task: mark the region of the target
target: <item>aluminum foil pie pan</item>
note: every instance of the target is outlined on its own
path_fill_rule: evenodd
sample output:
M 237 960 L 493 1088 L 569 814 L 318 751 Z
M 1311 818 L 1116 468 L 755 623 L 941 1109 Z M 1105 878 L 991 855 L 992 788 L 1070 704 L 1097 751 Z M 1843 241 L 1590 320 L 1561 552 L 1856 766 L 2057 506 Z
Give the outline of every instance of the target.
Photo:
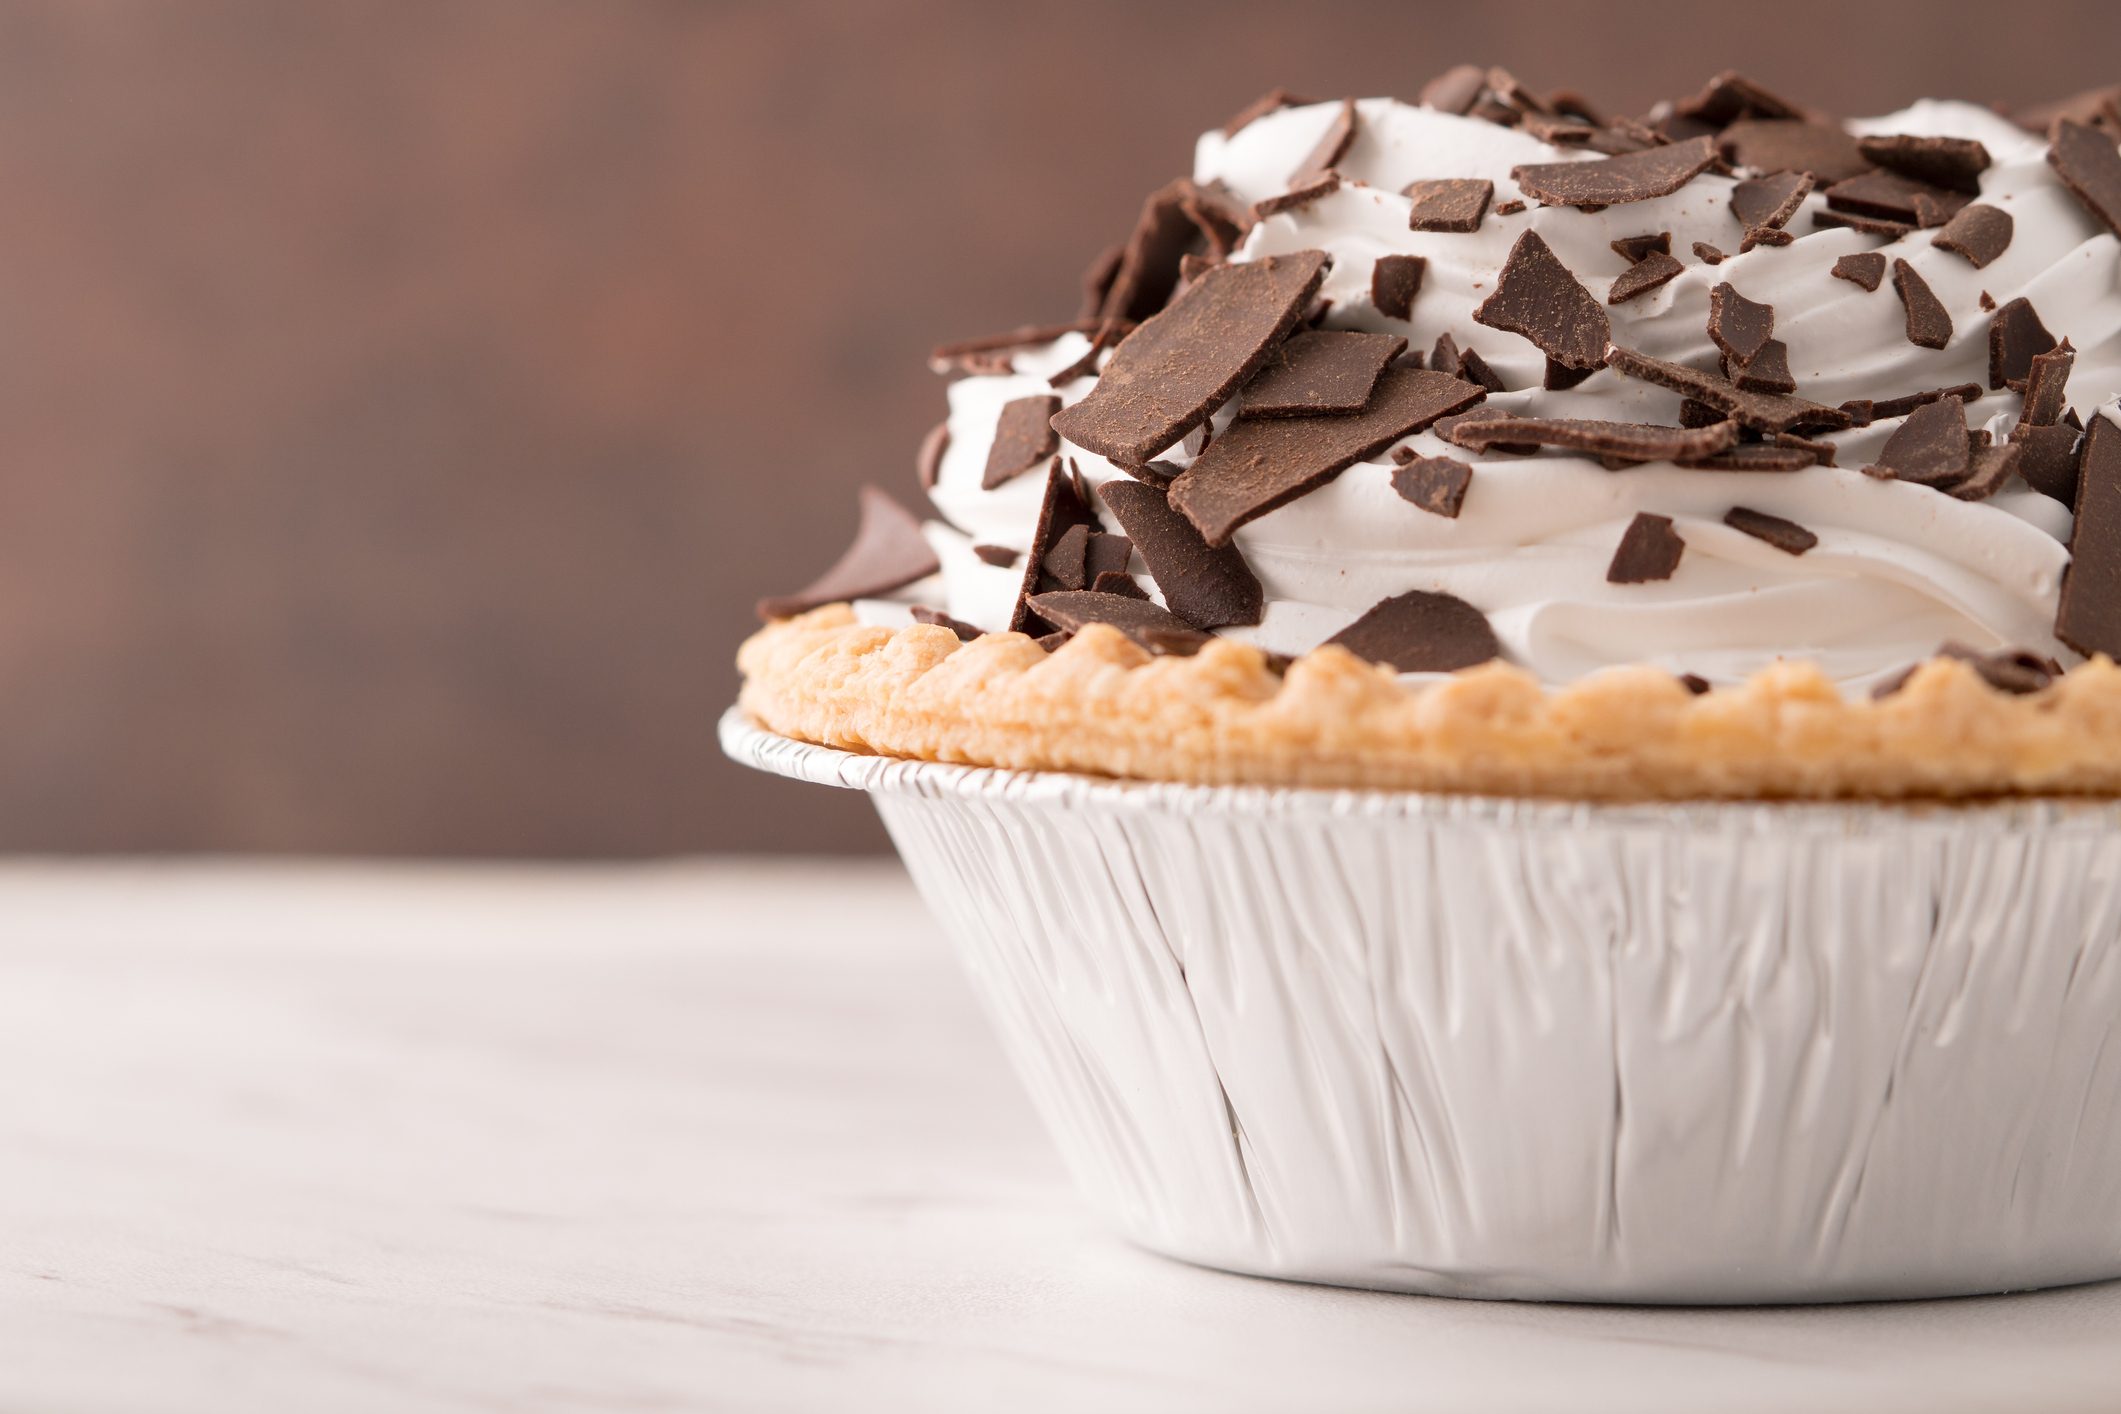
M 2121 1277 L 2121 803 L 2024 800 L 1964 805 L 1737 803 L 1615 805 L 1395 793 L 1165 785 L 860 756 L 774 736 L 733 710 L 720 723 L 729 756 L 769 772 L 870 793 L 923 896 L 955 945 L 1081 1191 L 1122 1233 L 1154 1251 L 1229 1271 L 1358 1287 L 1470 1297 L 1666 1303 L 1812 1302 L 1982 1293 Z

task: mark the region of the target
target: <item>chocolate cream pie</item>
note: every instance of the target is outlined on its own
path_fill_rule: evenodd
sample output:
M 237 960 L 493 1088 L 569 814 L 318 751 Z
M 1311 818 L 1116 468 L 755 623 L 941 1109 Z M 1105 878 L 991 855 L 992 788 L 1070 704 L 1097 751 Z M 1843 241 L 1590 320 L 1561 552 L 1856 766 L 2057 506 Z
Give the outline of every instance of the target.
M 1268 96 L 1198 141 L 1193 172 L 1150 195 L 1130 235 L 1093 264 L 1077 319 L 937 349 L 950 407 L 918 457 L 931 520 L 870 489 L 855 546 L 810 588 L 760 604 L 769 624 L 742 648 L 743 706 L 762 726 L 805 741 L 906 757 L 1208 783 L 1352 785 L 1607 797 L 1954 795 L 2121 791 L 2121 114 L 2111 90 L 2009 117 L 1970 103 L 1926 101 L 1880 119 L 1830 120 L 1731 73 L 1641 119 L 1611 116 L 1575 94 L 1534 95 L 1505 72 L 1462 67 L 1437 78 L 1413 102 Z

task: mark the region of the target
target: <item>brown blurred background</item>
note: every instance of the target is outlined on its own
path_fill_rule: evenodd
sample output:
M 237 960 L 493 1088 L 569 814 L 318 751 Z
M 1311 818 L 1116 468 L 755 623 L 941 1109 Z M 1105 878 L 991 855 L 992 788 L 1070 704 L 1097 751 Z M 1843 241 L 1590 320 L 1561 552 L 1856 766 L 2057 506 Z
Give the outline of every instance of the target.
M 1668 5 L 1355 2 L 722 4 L 711 0 L 50 0 L 0 9 L 0 848 L 52 850 L 252 850 L 549 855 L 876 848 L 882 837 L 860 798 L 759 778 L 720 761 L 711 727 L 736 687 L 729 659 L 759 592 L 792 588 L 835 554 L 852 523 L 852 488 L 873 478 L 911 497 L 911 450 L 941 404 L 921 356 L 935 342 L 1072 312 L 1080 266 L 1128 227 L 1142 193 L 1188 166 L 1192 136 L 1265 88 L 1405 96 L 1447 63 L 1475 58 L 1636 111 L 1729 65 L 1827 108 L 1878 112 L 1928 92 L 2021 102 L 2121 79 L 2121 8 L 2104 3 Z

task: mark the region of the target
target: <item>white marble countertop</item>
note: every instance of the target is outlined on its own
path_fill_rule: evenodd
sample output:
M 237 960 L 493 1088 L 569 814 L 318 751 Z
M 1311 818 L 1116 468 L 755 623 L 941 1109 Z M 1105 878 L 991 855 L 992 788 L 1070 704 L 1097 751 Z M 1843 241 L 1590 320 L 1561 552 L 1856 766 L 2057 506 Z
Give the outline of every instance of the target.
M 1840 1309 L 1631 1310 L 1462 1303 L 1291 1286 L 1194 1270 L 1129 1249 L 1078 1208 L 940 941 L 895 866 L 738 863 L 646 868 L 517 869 L 24 863 L 0 866 L 0 1411 L 212 1411 L 1039 1410 L 1864 1411 L 2121 1409 L 2121 1284 L 2008 1298 Z

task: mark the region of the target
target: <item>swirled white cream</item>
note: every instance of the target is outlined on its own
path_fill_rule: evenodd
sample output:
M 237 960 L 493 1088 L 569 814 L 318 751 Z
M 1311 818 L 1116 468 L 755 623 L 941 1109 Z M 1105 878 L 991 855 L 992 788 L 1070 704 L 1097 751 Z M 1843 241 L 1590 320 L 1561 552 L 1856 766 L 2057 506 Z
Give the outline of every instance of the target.
M 2052 631 L 2070 521 L 2067 507 L 2021 486 L 1980 503 L 1862 474 L 1897 422 L 1835 435 L 1840 465 L 1787 473 L 1709 473 L 1660 463 L 1614 472 L 1583 456 L 1475 454 L 1421 433 L 1402 444 L 1474 464 L 1474 481 L 1456 520 L 1426 513 L 1393 493 L 1389 454 L 1352 467 L 1324 487 L 1240 529 L 1235 540 L 1267 593 L 1264 622 L 1222 632 L 1292 655 L 1319 644 L 1385 597 L 1414 589 L 1448 591 L 1486 612 L 1511 660 L 1558 684 L 1614 664 L 1649 663 L 1727 683 L 1781 658 L 1817 660 L 1846 690 L 1858 690 L 1953 639 L 1976 647 L 2021 646 L 2074 662 Z M 1685 273 L 1632 302 L 1607 307 L 1616 343 L 1706 368 L 1715 365 L 1707 324 L 1709 290 L 1720 281 L 1773 308 L 1802 395 L 1827 404 L 1987 381 L 1988 293 L 1998 305 L 2021 295 L 2078 350 L 2069 399 L 2088 416 L 2121 394 L 2121 244 L 2076 204 L 2044 159 L 2044 143 L 1978 106 L 1930 101 L 1850 130 L 1978 138 L 1993 155 L 1979 198 L 2013 215 L 2011 246 L 1983 270 L 1917 232 L 1898 241 L 1811 224 L 1816 194 L 1789 226 L 1801 239 L 1704 264 L 1690 255 L 1697 240 L 1736 253 L 1744 232 L 1728 209 L 1732 179 L 1706 174 L 1671 196 L 1591 212 L 1533 204 L 1466 234 L 1410 232 L 1404 186 L 1421 177 L 1488 177 L 1498 203 L 1518 197 L 1512 167 L 1584 156 L 1487 122 L 1376 98 L 1364 102 L 1339 191 L 1254 226 L 1236 259 L 1316 247 L 1331 254 L 1328 326 L 1399 332 L 1424 351 L 1443 333 L 1477 350 L 1511 388 L 1488 403 L 1524 415 L 1677 422 L 1678 395 L 1603 370 L 1570 391 L 1541 391 L 1544 356 L 1530 342 L 1473 321 L 1519 234 L 1534 229 L 1598 299 L 1626 266 L 1612 240 L 1668 230 Z M 1090 392 L 1093 376 L 1051 390 L 1046 376 L 1078 360 L 1088 343 L 1074 334 L 1017 356 L 1013 374 L 964 378 L 950 387 L 949 445 L 931 498 L 946 521 L 929 527 L 944 570 L 908 594 L 986 629 L 1006 628 L 1023 570 L 978 559 L 973 544 L 1029 548 L 1044 484 L 1032 473 L 988 492 L 979 486 L 1000 408 L 1012 399 L 1053 391 L 1070 404 Z M 1223 182 L 1246 204 L 1278 193 L 1336 115 L 1335 103 L 1286 109 L 1198 143 L 1195 180 Z M 1951 312 L 1955 334 L 1941 352 L 1912 345 L 1890 281 L 1873 293 L 1829 273 L 1838 256 L 1867 249 L 1908 260 Z M 1662 583 L 1609 585 L 1604 573 L 1625 526 L 1642 511 L 1672 516 L 1687 547 L 1676 573 Z M 1427 273 L 1407 322 L 1383 317 L 1368 300 L 1374 260 L 1391 253 L 1425 256 Z M 1818 536 L 1816 548 L 1795 557 L 1721 523 L 1735 505 L 1795 521 Z M 1986 392 L 1968 414 L 2001 434 L 2017 419 L 2019 394 Z M 1062 445 L 1093 486 L 1124 474 L 1102 457 Z

